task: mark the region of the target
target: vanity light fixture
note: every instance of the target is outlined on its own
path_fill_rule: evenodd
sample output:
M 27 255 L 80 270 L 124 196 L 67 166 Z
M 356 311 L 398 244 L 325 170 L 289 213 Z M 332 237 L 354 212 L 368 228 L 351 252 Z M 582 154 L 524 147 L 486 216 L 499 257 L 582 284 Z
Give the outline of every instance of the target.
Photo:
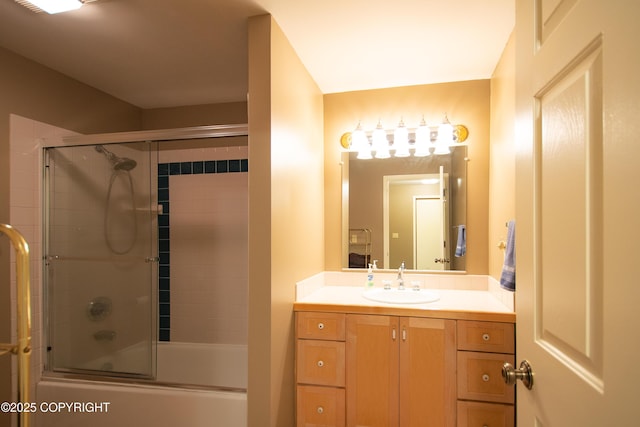
M 28 8 L 36 13 L 45 12 L 49 14 L 54 14 L 78 9 L 85 3 L 97 0 L 14 0 L 23 6 Z
M 422 157 L 432 155 L 442 155 L 450 153 L 450 147 L 463 145 L 468 136 L 468 129 L 463 125 L 452 125 L 446 114 L 441 124 L 437 126 L 428 127 L 423 117 L 417 128 L 411 129 L 407 128 L 402 118 L 397 128 L 393 130 L 385 130 L 379 120 L 375 130 L 369 132 L 363 131 L 360 122 L 354 132 L 347 132 L 342 135 L 340 141 L 341 145 L 345 150 L 358 152 L 357 159 L 369 159 L 373 158 L 382 159 L 391 157 L 391 150 L 394 157 L 409 157 L 412 149 L 414 157 Z

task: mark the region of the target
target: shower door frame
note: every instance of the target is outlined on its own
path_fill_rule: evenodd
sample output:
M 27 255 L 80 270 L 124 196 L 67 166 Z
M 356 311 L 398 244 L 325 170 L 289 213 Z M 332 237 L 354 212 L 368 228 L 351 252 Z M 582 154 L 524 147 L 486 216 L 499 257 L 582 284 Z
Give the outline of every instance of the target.
M 50 148 L 57 148 L 79 146 L 90 146 L 103 145 L 108 146 L 114 144 L 145 142 L 155 142 L 198 139 L 218 138 L 240 136 L 248 136 L 248 124 L 215 125 L 168 129 L 81 135 L 66 136 L 62 138 L 62 144 L 50 145 L 42 145 L 43 152 Z M 107 371 L 76 372 L 76 370 L 68 370 L 54 371 L 50 369 L 45 369 L 45 375 L 59 375 L 86 376 L 91 379 L 100 377 L 109 378 L 117 377 L 128 378 L 135 378 L 135 375 L 127 375 L 113 374 Z M 48 315 L 43 319 L 45 334 L 49 335 Z M 47 209 L 42 209 L 43 225 L 48 221 L 46 213 Z M 46 226 L 42 226 L 44 241 L 47 243 Z M 50 365 L 48 355 L 44 354 L 45 366 Z M 152 371 L 155 378 L 155 358 L 154 358 Z M 46 267 L 43 262 L 43 279 Z M 43 287 L 46 303 L 46 287 Z M 138 378 L 143 379 L 153 380 L 154 378 Z M 157 336 L 152 337 L 157 340 Z

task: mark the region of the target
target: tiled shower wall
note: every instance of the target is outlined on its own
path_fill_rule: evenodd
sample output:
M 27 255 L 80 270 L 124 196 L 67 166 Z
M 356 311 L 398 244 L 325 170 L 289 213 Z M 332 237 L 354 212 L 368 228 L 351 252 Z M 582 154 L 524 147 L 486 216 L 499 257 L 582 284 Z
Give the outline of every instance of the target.
M 75 134 L 59 128 L 11 114 L 10 119 L 10 202 L 10 223 L 23 234 L 29 245 L 31 266 L 30 270 L 32 307 L 32 326 L 31 395 L 35 396 L 35 383 L 40 380 L 40 374 L 43 370 L 42 323 L 43 312 L 42 307 L 41 278 L 42 260 L 41 198 L 41 178 L 42 174 L 41 149 L 46 139 L 47 145 L 62 145 L 62 137 Z M 15 280 L 15 258 L 12 250 L 11 255 L 11 306 L 16 307 Z M 17 341 L 15 319 L 12 315 L 12 342 Z M 17 381 L 15 367 L 12 376 L 13 385 Z
M 247 344 L 247 319 L 248 195 L 247 191 L 248 147 L 199 148 L 163 149 L 160 143 L 158 174 L 158 201 L 163 207 L 163 213 L 159 218 L 159 253 L 160 257 L 159 302 L 159 340 L 166 341 L 210 343 Z

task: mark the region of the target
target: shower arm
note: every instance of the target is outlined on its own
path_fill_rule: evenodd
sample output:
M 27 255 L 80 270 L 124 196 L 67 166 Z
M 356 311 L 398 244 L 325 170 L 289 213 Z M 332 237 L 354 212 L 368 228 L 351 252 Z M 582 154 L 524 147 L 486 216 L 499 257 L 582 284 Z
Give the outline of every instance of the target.
M 18 390 L 18 402 L 29 403 L 29 398 L 31 339 L 30 281 L 29 264 L 29 248 L 25 239 L 15 228 L 7 224 L 0 224 L 0 233 L 5 234 L 11 241 L 15 249 L 16 257 L 16 285 L 17 309 L 16 314 L 18 339 L 17 344 L 0 344 L 0 355 L 10 352 L 18 356 L 17 370 Z M 30 411 L 20 411 L 18 421 L 19 427 L 29 427 Z

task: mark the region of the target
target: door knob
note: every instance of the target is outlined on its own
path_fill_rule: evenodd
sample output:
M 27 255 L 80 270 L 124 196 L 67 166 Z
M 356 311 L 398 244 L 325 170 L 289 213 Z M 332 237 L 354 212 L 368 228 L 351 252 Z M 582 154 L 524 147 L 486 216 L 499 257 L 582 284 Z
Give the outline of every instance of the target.
M 527 360 L 523 360 L 520 365 L 519 369 L 514 368 L 510 363 L 504 363 L 502 370 L 502 376 L 506 384 L 511 385 L 515 385 L 518 379 L 521 380 L 527 389 L 532 389 L 533 385 L 533 372 L 531 366 Z

